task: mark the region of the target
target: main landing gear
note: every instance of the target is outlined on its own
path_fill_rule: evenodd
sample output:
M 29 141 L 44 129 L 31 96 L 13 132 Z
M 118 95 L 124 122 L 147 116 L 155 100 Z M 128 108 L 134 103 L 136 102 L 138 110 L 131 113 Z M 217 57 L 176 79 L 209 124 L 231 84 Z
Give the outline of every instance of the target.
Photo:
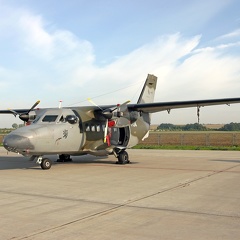
M 62 154 L 60 155 L 59 156 L 59 160 L 58 158 L 57 162 L 69 162 L 73 160 L 71 158 L 70 155 L 66 154 Z
M 129 159 L 129 155 L 128 154 L 125 150 L 126 149 L 115 149 L 114 152 L 115 157 L 119 158 L 117 159 L 119 160 L 115 163 L 118 164 L 122 164 L 122 165 L 130 163 Z
M 123 149 L 116 148 L 113 152 L 115 156 L 118 160 L 116 163 L 116 164 L 120 164 L 122 165 L 130 163 L 129 158 L 129 156 L 127 152 Z M 43 158 L 42 156 L 32 156 L 30 159 L 30 160 L 34 160 L 37 157 L 37 159 L 36 163 L 38 163 L 41 167 L 43 170 L 47 170 L 51 168 L 52 164 L 52 162 L 51 160 L 47 158 Z M 61 154 L 63 155 L 59 155 L 59 157 L 58 161 L 64 162 L 69 161 L 71 161 L 70 155 Z

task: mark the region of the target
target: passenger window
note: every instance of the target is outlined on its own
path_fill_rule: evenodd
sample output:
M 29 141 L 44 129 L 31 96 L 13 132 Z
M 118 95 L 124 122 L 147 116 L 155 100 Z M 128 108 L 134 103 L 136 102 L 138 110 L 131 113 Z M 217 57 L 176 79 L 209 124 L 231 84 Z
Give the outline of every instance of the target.
M 95 132 L 95 125 L 92 125 L 91 127 L 91 131 L 94 132 Z
M 100 130 L 100 125 L 97 125 L 96 127 L 96 131 L 99 132 L 100 132 L 101 128 Z
M 55 122 L 58 116 L 59 115 L 46 115 L 42 120 L 42 122 Z
M 86 131 L 89 132 L 90 130 L 90 128 L 88 124 L 86 124 L 85 127 L 86 127 Z

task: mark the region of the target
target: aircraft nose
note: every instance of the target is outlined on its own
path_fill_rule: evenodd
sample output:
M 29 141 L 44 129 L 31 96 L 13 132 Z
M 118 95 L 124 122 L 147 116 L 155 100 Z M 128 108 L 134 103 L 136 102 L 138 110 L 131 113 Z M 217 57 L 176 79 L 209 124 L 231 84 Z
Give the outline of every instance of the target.
M 14 152 L 19 152 L 21 153 L 27 151 L 25 150 L 30 150 L 34 148 L 34 147 L 31 143 L 28 137 L 14 134 L 8 134 L 10 135 L 5 136 L 3 140 L 3 146 L 4 146 L 6 150 Z

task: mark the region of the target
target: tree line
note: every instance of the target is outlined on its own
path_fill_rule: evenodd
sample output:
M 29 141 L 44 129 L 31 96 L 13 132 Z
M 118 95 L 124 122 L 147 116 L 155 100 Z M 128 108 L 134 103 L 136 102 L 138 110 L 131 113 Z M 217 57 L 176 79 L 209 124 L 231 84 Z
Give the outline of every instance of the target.
M 164 123 L 160 124 L 157 128 L 157 130 L 164 131 L 207 131 L 211 130 L 222 131 L 240 131 L 240 123 L 236 123 L 232 122 L 228 124 L 225 124 L 222 128 L 216 129 L 210 129 L 205 126 L 201 124 L 197 123 L 182 125 L 176 125 L 169 123 Z M 13 129 L 17 129 L 18 128 L 24 126 L 24 124 L 17 124 L 15 123 L 11 125 Z
M 191 124 L 187 124 L 182 126 L 180 125 L 176 125 L 168 123 L 164 123 L 160 124 L 157 128 L 157 130 L 164 131 L 207 131 L 211 130 L 222 131 L 240 131 L 240 123 L 236 123 L 230 122 L 232 123 L 226 124 L 222 127 L 218 129 L 210 129 L 203 125 L 198 123 Z
M 12 126 L 13 129 L 16 129 L 24 126 L 24 124 L 21 124 L 13 123 Z

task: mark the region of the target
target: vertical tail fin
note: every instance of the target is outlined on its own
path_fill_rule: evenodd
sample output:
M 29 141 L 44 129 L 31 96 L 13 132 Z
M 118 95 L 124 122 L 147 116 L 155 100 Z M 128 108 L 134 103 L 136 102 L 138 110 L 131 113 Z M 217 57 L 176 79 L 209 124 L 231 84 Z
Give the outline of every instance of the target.
M 137 103 L 139 104 L 146 103 L 152 103 L 154 100 L 155 93 L 157 82 L 157 77 L 153 75 L 149 74 L 148 75 L 141 93 Z M 144 111 L 141 115 L 143 118 L 144 122 L 148 124 L 148 128 L 150 126 L 151 120 L 151 114 L 149 113 L 144 113 Z
M 157 82 L 157 77 L 153 75 L 149 74 L 148 75 L 143 88 L 137 103 L 152 103 L 154 100 L 155 93 Z

